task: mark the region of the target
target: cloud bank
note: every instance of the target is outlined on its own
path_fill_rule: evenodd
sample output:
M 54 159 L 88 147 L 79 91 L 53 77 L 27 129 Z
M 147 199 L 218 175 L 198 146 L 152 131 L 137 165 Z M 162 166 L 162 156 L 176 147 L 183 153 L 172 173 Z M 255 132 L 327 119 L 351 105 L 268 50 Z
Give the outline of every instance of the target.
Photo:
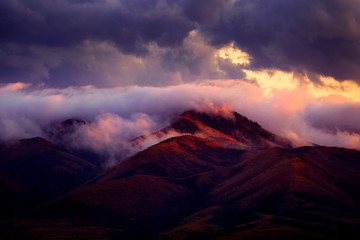
M 5 141 L 38 136 L 48 137 L 47 132 L 43 130 L 48 126 L 71 118 L 85 120 L 88 124 L 77 127 L 71 138 L 72 146 L 81 149 L 92 149 L 105 157 L 110 165 L 122 158 L 171 136 L 163 136 L 163 139 L 152 139 L 140 146 L 133 147 L 129 141 L 139 136 L 148 134 L 166 126 L 179 114 L 190 109 L 197 109 L 201 111 L 219 111 L 219 109 L 231 109 L 259 123 L 265 128 L 279 135 L 290 138 L 299 146 L 313 143 L 329 146 L 336 146 L 360 149 L 360 134 L 357 116 L 360 111 L 360 104 L 345 102 L 335 104 L 325 98 L 317 98 L 316 105 L 310 90 L 307 85 L 298 88 L 282 89 L 273 89 L 270 95 L 267 90 L 257 85 L 236 80 L 224 80 L 216 82 L 212 81 L 165 87 L 141 87 L 137 86 L 112 88 L 72 87 L 63 89 L 51 88 L 45 88 L 41 89 L 21 83 L 3 85 L 0 89 L 0 118 L 1 140 Z M 175 137 L 177 132 L 170 135 Z

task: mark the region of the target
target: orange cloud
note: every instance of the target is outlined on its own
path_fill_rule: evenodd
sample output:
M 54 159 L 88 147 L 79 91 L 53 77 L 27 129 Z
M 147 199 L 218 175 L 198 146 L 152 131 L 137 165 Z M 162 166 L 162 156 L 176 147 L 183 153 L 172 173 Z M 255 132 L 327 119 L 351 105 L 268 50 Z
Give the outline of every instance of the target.
M 17 91 L 22 89 L 27 88 L 32 85 L 28 83 L 19 82 L 15 82 L 17 83 L 9 83 L 5 85 L 2 87 L 0 87 L 0 90 L 7 91 Z

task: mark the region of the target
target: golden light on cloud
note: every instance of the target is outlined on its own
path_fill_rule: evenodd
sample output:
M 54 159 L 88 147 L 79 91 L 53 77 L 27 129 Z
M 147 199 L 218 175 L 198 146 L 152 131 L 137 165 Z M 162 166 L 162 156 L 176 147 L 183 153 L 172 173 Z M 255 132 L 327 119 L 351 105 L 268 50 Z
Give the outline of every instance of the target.
M 295 77 L 294 79 L 293 73 L 289 73 L 278 70 L 265 70 L 259 71 L 243 70 L 246 74 L 248 79 L 252 79 L 256 81 L 261 88 L 265 90 L 264 95 L 268 96 L 272 96 L 273 92 L 274 89 L 283 90 L 281 89 L 291 90 L 295 89 L 299 86 L 299 82 Z
M 268 97 L 273 97 L 274 91 L 283 90 L 287 90 L 291 91 L 297 89 L 307 92 L 307 95 L 314 99 L 326 99 L 327 102 L 337 102 L 339 103 L 347 101 L 354 102 L 360 102 L 360 86 L 356 82 L 349 80 L 341 82 L 331 77 L 320 76 L 321 84 L 315 84 L 306 77 L 299 79 L 291 72 L 285 72 L 278 70 L 273 70 L 265 69 L 267 70 L 258 71 L 244 70 L 248 79 L 252 79 L 256 81 L 259 86 L 264 90 L 264 95 Z
M 249 54 L 243 51 L 236 47 L 234 42 L 231 43 L 217 50 L 216 56 L 217 56 L 223 59 L 227 59 L 230 60 L 233 64 L 237 64 L 245 66 L 250 64 L 250 62 L 251 58 Z
M 344 81 L 340 82 L 335 79 L 331 77 L 326 77 L 322 76 L 320 79 L 323 85 L 316 85 L 309 81 L 309 89 L 311 93 L 314 97 L 321 98 L 327 98 L 331 96 L 333 102 L 342 102 L 346 99 L 351 101 L 360 102 L 360 86 L 356 82 L 349 80 Z

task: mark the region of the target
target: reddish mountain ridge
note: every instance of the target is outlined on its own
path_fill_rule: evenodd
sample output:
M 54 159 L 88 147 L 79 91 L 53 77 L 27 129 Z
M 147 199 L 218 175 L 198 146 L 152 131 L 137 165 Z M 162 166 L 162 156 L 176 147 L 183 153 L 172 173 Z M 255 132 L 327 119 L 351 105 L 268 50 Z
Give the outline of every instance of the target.
M 4 221 L 0 230 L 3 236 L 19 236 L 25 239 L 196 239 L 321 239 L 359 238 L 360 234 L 360 174 L 360 151 L 348 149 L 316 146 L 312 147 L 291 148 L 288 141 L 264 130 L 257 124 L 239 115 L 228 118 L 191 111 L 183 114 L 168 127 L 153 134 L 162 134 L 175 130 L 183 135 L 165 140 L 132 156 L 85 182 L 82 186 L 39 207 L 34 213 L 36 217 L 15 218 L 12 222 Z M 135 139 L 141 141 L 145 136 Z
M 180 115 L 168 126 L 154 133 L 149 137 L 156 136 L 159 138 L 175 132 L 179 135 L 188 134 L 212 140 L 231 148 L 247 150 L 262 150 L 271 147 L 291 148 L 292 144 L 290 140 L 276 135 L 264 129 L 257 123 L 235 112 L 230 112 L 225 116 L 214 113 L 207 113 L 190 110 Z M 134 144 L 139 144 L 150 136 L 143 136 L 134 140 Z
M 337 239 L 343 237 L 348 237 L 350 233 L 359 236 L 358 228 L 360 223 L 360 205 L 359 185 L 360 151 L 337 148 L 317 147 L 306 147 L 294 149 L 271 148 L 259 153 L 251 153 L 239 150 L 230 150 L 226 164 L 218 162 L 223 157 L 226 161 L 226 155 L 214 156 L 212 151 L 208 152 L 211 159 L 191 156 L 199 151 L 225 149 L 215 142 L 191 136 L 183 136 L 170 139 L 137 154 L 95 178 L 82 187 L 45 205 L 41 210 L 49 214 L 91 220 L 93 225 L 110 225 L 121 231 L 113 237 L 169 239 L 260 239 L 264 237 L 283 238 Z M 213 163 L 212 168 L 202 164 L 206 162 Z M 187 154 L 183 154 L 182 149 L 186 149 Z M 187 165 L 182 170 L 181 163 Z M 196 143 L 192 148 L 190 143 Z

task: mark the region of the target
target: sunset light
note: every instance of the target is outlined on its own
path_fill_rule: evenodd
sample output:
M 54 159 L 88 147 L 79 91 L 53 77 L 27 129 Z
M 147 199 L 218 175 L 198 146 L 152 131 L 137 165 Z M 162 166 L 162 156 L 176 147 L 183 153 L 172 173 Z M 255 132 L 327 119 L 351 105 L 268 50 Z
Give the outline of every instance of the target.
M 311 240 L 360 239 L 360 0 L 50 0 L 0 0 L 0 239 L 53 240 L 115 240 L 122 239 L 161 240 L 302 239 Z

